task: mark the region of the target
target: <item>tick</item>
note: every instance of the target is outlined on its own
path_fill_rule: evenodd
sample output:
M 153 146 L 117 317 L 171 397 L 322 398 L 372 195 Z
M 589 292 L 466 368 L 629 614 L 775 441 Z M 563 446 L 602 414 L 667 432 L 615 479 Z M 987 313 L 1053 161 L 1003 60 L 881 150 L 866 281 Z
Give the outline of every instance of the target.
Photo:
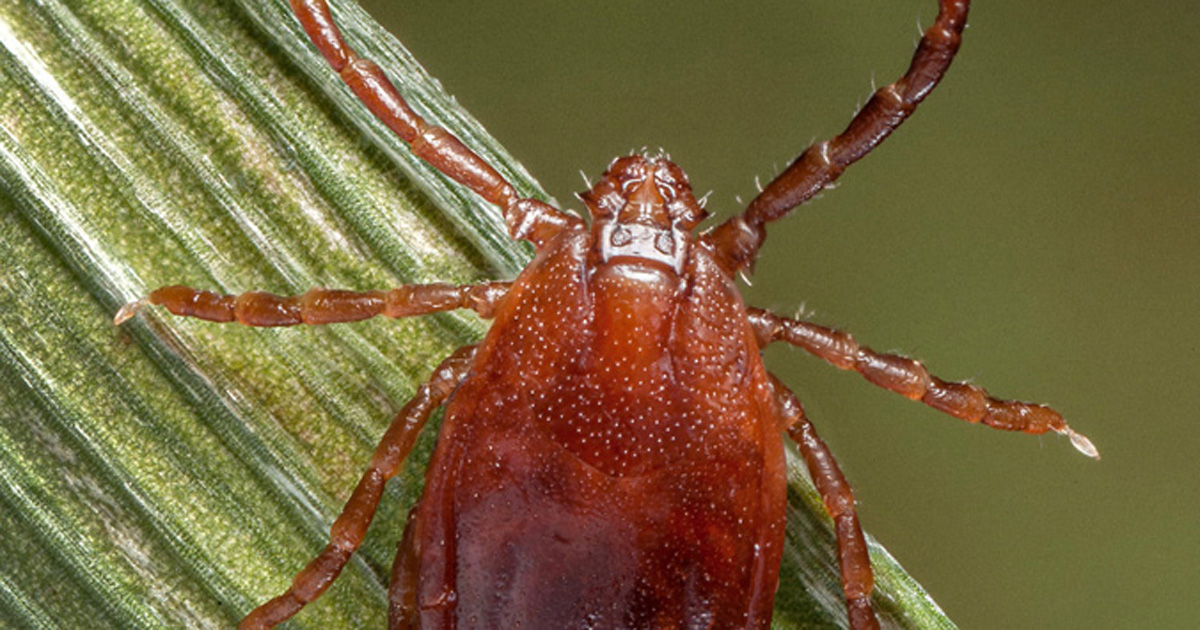
M 332 531 L 329 543 L 283 593 L 249 613 L 240 628 L 270 628 L 295 614 L 330 586 L 362 541 L 388 479 L 396 474 L 431 413 L 445 404 L 445 416 L 421 498 L 410 513 L 391 574 L 388 615 L 390 628 L 766 628 L 770 624 L 785 531 L 784 434 L 796 443 L 835 526 L 846 605 L 853 630 L 879 627 L 870 600 L 874 579 L 850 487 L 793 393 L 766 370 L 759 355 L 769 343 L 788 342 L 882 387 L 969 422 L 1034 434 L 1057 431 L 1092 458 L 1098 451 L 1048 406 L 996 399 L 975 385 L 942 381 L 913 359 L 875 352 L 843 332 L 743 305 L 735 278 L 751 269 L 766 236 L 765 228 L 820 192 L 897 128 L 941 80 L 959 47 L 969 1 L 940 0 L 938 18 L 924 34 L 904 76 L 876 92 L 840 135 L 807 148 L 738 215 L 696 234 L 707 215 L 682 170 L 662 156 L 637 154 L 616 159 L 582 199 L 591 223 L 532 198 L 522 198 L 498 172 L 442 128 L 428 124 L 412 110 L 374 62 L 358 57 L 340 35 L 325 0 L 292 0 L 293 10 L 316 47 L 366 107 L 435 168 L 501 209 L 510 237 L 531 242 L 537 255 L 515 280 L 462 286 L 431 284 L 364 292 L 318 289 L 291 298 L 257 292 L 225 296 L 181 286 L 162 287 L 116 314 L 120 324 L 149 302 L 176 315 L 256 326 L 333 323 L 469 309 L 494 322 L 482 342 L 458 350 L 441 363 L 392 423 Z

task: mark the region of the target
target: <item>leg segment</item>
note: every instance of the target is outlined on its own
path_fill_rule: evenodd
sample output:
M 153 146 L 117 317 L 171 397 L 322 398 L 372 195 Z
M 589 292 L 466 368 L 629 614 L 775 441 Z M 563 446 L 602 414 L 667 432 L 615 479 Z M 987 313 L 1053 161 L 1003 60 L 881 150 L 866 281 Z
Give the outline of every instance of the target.
M 492 167 L 443 128 L 428 123 L 415 113 L 377 65 L 368 59 L 360 58 L 344 40 L 334 22 L 326 0 L 290 0 L 293 11 L 311 40 L 331 66 L 365 106 L 382 122 L 411 147 L 414 153 L 450 178 L 465 186 L 502 210 L 510 235 L 514 238 L 528 240 L 540 247 L 567 226 L 583 226 L 580 220 L 537 200 L 518 197 L 514 187 Z
M 780 317 L 760 309 L 750 307 L 748 311 L 761 348 L 779 340 L 801 348 L 841 369 L 856 371 L 870 382 L 911 399 L 920 401 L 938 410 L 970 423 L 982 423 L 993 428 L 1037 434 L 1051 430 L 1067 436 L 1078 451 L 1098 460 L 1099 453 L 1089 439 L 1071 429 L 1059 413 L 1043 405 L 994 398 L 983 389 L 972 384 L 947 382 L 929 374 L 920 362 L 896 355 L 879 353 L 859 344 L 850 334 L 803 321 Z
M 419 551 L 416 547 L 415 524 L 417 510 L 415 505 L 410 512 L 392 569 L 389 590 L 389 607 L 388 612 L 389 630 L 412 630 L 418 624 L 419 612 L 417 601 L 417 584 L 419 568 Z
M 933 25 L 924 33 L 907 71 L 898 81 L 877 91 L 841 134 L 831 140 L 818 143 L 808 148 L 782 173 L 767 185 L 742 214 L 725 221 L 704 237 L 723 254 L 728 270 L 734 271 L 751 267 L 765 236 L 765 224 L 780 218 L 818 193 L 839 177 L 845 168 L 867 154 L 901 124 L 940 81 L 958 50 L 968 14 L 969 0 L 939 0 L 939 13 Z
M 172 314 L 217 322 L 233 322 L 253 326 L 289 326 L 303 324 L 313 325 L 357 321 L 380 315 L 396 318 L 467 308 L 486 318 L 491 317 L 511 286 L 511 282 L 488 282 L 482 284 L 457 286 L 444 284 L 406 285 L 391 290 L 358 292 L 317 288 L 298 296 L 280 296 L 263 292 L 249 292 L 237 295 L 223 295 L 182 286 L 170 286 L 157 289 L 146 298 L 124 305 L 113 319 L 118 326 L 133 316 L 146 303 L 164 306 Z
M 287 591 L 256 608 L 237 626 L 242 630 L 270 628 L 294 615 L 305 605 L 321 595 L 336 578 L 360 545 L 375 512 L 386 482 L 397 473 L 425 423 L 436 408 L 443 404 L 466 374 L 475 351 L 475 346 L 466 346 L 458 350 L 436 368 L 430 380 L 422 385 L 415 396 L 399 413 L 377 447 L 371 462 L 341 513 L 332 526 L 329 545 L 295 577 Z
M 772 375 L 773 389 L 787 433 L 798 446 L 813 481 L 829 514 L 834 522 L 842 580 L 851 630 L 876 630 L 880 627 L 870 602 L 870 595 L 874 587 L 874 579 L 864 535 L 856 513 L 853 494 L 828 447 L 817 435 L 798 398 Z

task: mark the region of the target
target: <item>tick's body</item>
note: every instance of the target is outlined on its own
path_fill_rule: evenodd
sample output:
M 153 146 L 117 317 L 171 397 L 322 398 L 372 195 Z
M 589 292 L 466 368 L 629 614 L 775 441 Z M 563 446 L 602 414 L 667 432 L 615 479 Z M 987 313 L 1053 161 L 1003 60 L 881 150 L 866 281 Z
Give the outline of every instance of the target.
M 316 289 L 294 298 L 255 293 L 225 297 L 184 287 L 159 288 L 146 299 L 179 315 L 265 326 L 346 322 L 382 314 L 398 318 L 464 307 L 496 320 L 483 343 L 460 350 L 440 365 L 393 422 L 332 532 L 330 543 L 284 593 L 250 613 L 241 627 L 269 627 L 293 615 L 325 590 L 361 543 L 387 480 L 395 475 L 428 417 L 443 403 L 448 408 L 421 499 L 410 515 L 391 578 L 389 618 L 392 628 L 597 628 L 764 628 L 769 626 L 781 555 L 785 508 L 782 432 L 795 440 L 834 523 L 849 621 L 854 630 L 879 627 L 869 600 L 874 580 L 850 489 L 792 393 L 765 371 L 758 354 L 769 343 L 784 341 L 891 390 L 961 419 L 1008 430 L 1064 433 L 1083 452 L 1095 456 L 1095 449 L 1054 411 L 1039 405 L 995 399 L 976 386 L 938 380 L 914 360 L 874 352 L 844 333 L 744 306 L 733 279 L 751 267 L 765 238 L 765 226 L 815 195 L 899 126 L 938 82 L 957 50 L 967 11 L 967 0 L 941 0 L 938 18 L 925 34 L 904 77 L 876 93 L 841 135 L 806 150 L 738 215 L 699 236 L 692 233 L 705 216 L 681 170 L 665 159 L 638 155 L 617 159 L 583 199 L 592 225 L 533 199 L 524 199 L 489 165 L 443 130 L 418 117 L 373 62 L 356 57 L 337 31 L 324 0 L 292 0 L 293 8 L 314 43 L 355 94 L 423 159 L 501 209 L 511 236 L 532 242 L 538 255 L 515 282 L 469 286 L 419 285 L 361 293 Z M 119 312 L 118 323 L 131 316 L 141 301 Z
M 518 278 L 475 356 L 471 371 L 451 400 L 412 527 L 419 559 L 420 628 L 689 628 L 700 619 L 713 628 L 767 627 L 778 574 L 784 522 L 784 465 L 780 428 L 759 352 L 735 288 L 702 250 L 688 257 L 683 276 L 619 261 L 595 267 L 587 231 L 566 233 Z M 443 594 L 456 593 L 454 606 Z

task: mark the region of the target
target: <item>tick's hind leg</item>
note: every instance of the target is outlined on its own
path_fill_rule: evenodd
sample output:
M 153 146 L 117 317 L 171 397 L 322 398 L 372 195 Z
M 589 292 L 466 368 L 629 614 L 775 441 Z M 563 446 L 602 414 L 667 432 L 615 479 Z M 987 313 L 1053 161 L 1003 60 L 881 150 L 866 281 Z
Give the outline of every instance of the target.
M 256 608 L 239 625 L 240 630 L 269 628 L 291 617 L 305 605 L 320 596 L 336 578 L 358 548 L 374 515 L 386 482 L 397 473 L 412 447 L 420 431 L 434 410 L 445 402 L 466 374 L 476 346 L 467 346 L 458 350 L 438 366 L 429 380 L 420 387 L 416 395 L 398 414 L 377 447 L 369 466 L 331 529 L 330 541 L 323 551 L 296 575 L 287 591 Z
M 327 61 L 359 99 L 382 122 L 411 147 L 414 153 L 447 176 L 470 189 L 501 209 L 511 236 L 518 239 L 528 239 L 537 246 L 547 242 L 564 227 L 582 224 L 580 220 L 537 200 L 519 197 L 513 186 L 491 166 L 443 128 L 429 123 L 415 113 L 378 66 L 370 60 L 361 58 L 344 40 L 333 19 L 326 0 L 290 0 L 293 11 L 311 40 Z
M 490 318 L 511 286 L 509 282 L 488 282 L 483 284 L 454 286 L 445 284 L 405 285 L 392 290 L 357 292 L 316 288 L 298 296 L 282 296 L 261 292 L 251 292 L 235 295 L 224 295 L 177 285 L 159 288 L 146 297 L 123 306 L 114 318 L 114 323 L 119 325 L 131 318 L 146 304 L 161 305 L 173 314 L 216 322 L 233 322 L 253 326 L 290 326 L 304 324 L 314 325 L 357 321 L 380 315 L 396 318 L 427 314 L 463 308 L 472 309 L 483 318 Z
M 748 313 L 761 347 L 777 341 L 783 341 L 803 349 L 841 369 L 856 371 L 873 384 L 926 404 L 938 410 L 970 423 L 980 423 L 998 429 L 1038 434 L 1053 430 L 1068 437 L 1074 447 L 1087 456 L 1099 459 L 1098 451 L 1088 438 L 1070 428 L 1061 415 L 1047 406 L 1017 401 L 997 399 L 980 387 L 966 383 L 944 381 L 930 374 L 919 361 L 896 355 L 878 353 L 858 343 L 850 334 L 808 322 L 778 316 L 761 309 L 749 308 Z
M 398 551 L 392 567 L 389 589 L 389 605 L 388 610 L 389 630 L 411 630 L 417 627 L 419 620 L 419 611 L 417 603 L 417 594 L 419 563 L 419 551 L 416 546 L 415 525 L 417 505 L 410 511 L 402 538 L 398 546 Z
M 842 582 L 851 630 L 877 630 L 880 626 L 869 600 L 874 587 L 874 577 L 863 532 L 857 516 L 853 494 L 829 449 L 816 433 L 813 426 L 806 416 L 799 400 L 788 388 L 772 376 L 773 389 L 783 423 L 789 436 L 797 445 L 806 464 L 810 475 L 834 524 Z

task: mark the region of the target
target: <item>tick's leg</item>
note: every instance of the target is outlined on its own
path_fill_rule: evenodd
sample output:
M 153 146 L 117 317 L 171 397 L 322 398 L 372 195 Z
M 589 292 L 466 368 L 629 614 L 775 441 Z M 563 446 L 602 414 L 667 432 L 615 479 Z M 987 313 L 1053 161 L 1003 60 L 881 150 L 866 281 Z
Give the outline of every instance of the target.
M 414 153 L 453 180 L 465 186 L 502 210 L 510 236 L 517 239 L 526 239 L 540 247 L 565 227 L 582 224 L 581 220 L 534 199 L 519 198 L 513 186 L 491 166 L 443 128 L 428 123 L 415 113 L 375 62 L 359 57 L 343 38 L 334 22 L 326 0 L 291 0 L 292 9 L 309 37 L 335 71 L 370 111 L 411 147 Z
M 874 384 L 914 400 L 918 400 L 938 410 L 971 423 L 982 423 L 993 428 L 1037 434 L 1051 430 L 1067 436 L 1078 450 L 1089 457 L 1099 459 L 1099 453 L 1089 439 L 1071 429 L 1059 413 L 1043 405 L 994 398 L 980 387 L 967 383 L 946 382 L 929 374 L 920 362 L 902 356 L 878 353 L 858 343 L 850 334 L 807 322 L 778 316 L 758 308 L 749 308 L 749 317 L 761 347 L 779 340 L 801 348 L 841 369 L 854 370 Z
M 833 139 L 810 146 L 752 200 L 744 212 L 726 221 L 703 237 L 720 251 L 728 270 L 735 271 L 751 267 L 765 236 L 765 224 L 783 217 L 836 180 L 846 167 L 866 155 L 904 121 L 939 82 L 958 50 L 969 7 L 969 0 L 940 0 L 938 18 L 924 33 L 906 73 L 897 81 L 876 91 L 843 132 Z
M 263 292 L 251 292 L 235 295 L 224 295 L 177 285 L 159 288 L 143 299 L 124 305 L 113 319 L 117 326 L 134 316 L 139 309 L 147 304 L 161 305 L 173 314 L 216 322 L 236 322 L 244 325 L 273 327 L 305 324 L 312 325 L 358 321 L 379 315 L 398 318 L 466 308 L 471 309 L 484 318 L 491 318 L 511 286 L 511 282 L 488 282 L 475 285 L 449 285 L 445 284 L 405 285 L 392 290 L 357 292 L 316 288 L 298 296 L 280 296 Z
M 874 587 L 874 577 L 863 532 L 857 516 L 853 494 L 832 454 L 816 433 L 799 400 L 788 388 L 772 376 L 773 389 L 787 433 L 797 445 L 806 464 L 810 475 L 834 524 L 836 536 L 840 569 L 851 630 L 876 630 L 880 627 L 870 602 L 870 595 Z
M 412 400 L 399 412 L 377 447 L 369 465 L 343 510 L 332 526 L 329 545 L 296 576 L 289 590 L 254 609 L 238 626 L 240 630 L 269 628 L 289 618 L 324 592 L 339 574 L 361 543 L 375 512 L 386 482 L 396 474 L 410 451 L 420 431 L 434 410 L 445 402 L 468 371 L 476 346 L 466 346 L 458 350 L 438 366 L 429 380 L 420 387 Z
M 419 551 L 416 547 L 415 526 L 417 508 L 415 505 L 410 512 L 392 569 L 389 590 L 389 607 L 388 612 L 389 630 L 411 630 L 417 626 L 419 611 L 417 605 L 417 583 L 419 568 Z

